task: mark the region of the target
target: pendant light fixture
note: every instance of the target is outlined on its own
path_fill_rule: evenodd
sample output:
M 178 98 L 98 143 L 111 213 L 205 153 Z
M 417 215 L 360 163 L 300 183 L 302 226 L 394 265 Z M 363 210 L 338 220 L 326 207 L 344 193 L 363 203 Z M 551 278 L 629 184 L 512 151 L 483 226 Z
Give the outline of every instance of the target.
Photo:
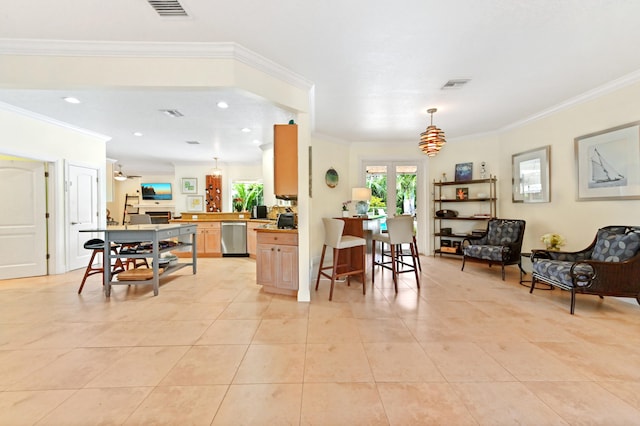
M 212 175 L 215 176 L 220 176 L 222 175 L 222 171 L 218 168 L 218 157 L 214 157 L 215 162 L 215 166 L 213 170 L 212 171 Z
M 426 128 L 425 132 L 421 133 L 420 138 L 419 147 L 422 151 L 424 153 L 430 157 L 435 156 L 446 143 L 444 132 L 439 128 L 433 125 L 433 113 L 437 112 L 437 108 L 431 108 L 426 111 L 431 115 L 431 124 Z

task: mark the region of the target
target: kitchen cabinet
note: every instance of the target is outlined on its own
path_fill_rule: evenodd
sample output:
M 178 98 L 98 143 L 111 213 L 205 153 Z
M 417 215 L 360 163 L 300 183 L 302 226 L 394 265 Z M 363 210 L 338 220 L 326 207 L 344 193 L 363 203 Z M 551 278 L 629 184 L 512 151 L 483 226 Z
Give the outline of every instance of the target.
M 262 285 L 265 292 L 284 294 L 293 296 L 297 295 L 298 285 L 298 237 L 297 233 L 292 233 L 279 231 L 271 232 L 265 232 L 258 229 L 257 234 L 256 259 L 256 277 L 258 285 Z
M 298 126 L 295 124 L 277 125 L 274 125 L 274 191 L 277 198 L 284 199 L 296 199 L 298 192 Z
M 451 182 L 433 181 L 433 254 L 442 254 L 462 255 L 461 244 L 463 239 L 482 231 L 486 230 L 486 223 L 489 219 L 497 217 L 496 177 L 490 176 L 489 178 L 466 181 L 457 181 Z M 445 214 L 444 211 L 455 211 L 457 215 L 453 216 Z M 436 212 L 442 212 L 439 216 Z
M 264 223 L 260 222 L 256 222 L 248 221 L 247 224 L 247 239 L 246 237 L 247 245 L 247 250 L 249 257 L 254 259 L 256 258 L 257 242 L 257 234 L 256 229 L 264 225 Z
M 221 222 L 208 222 L 206 223 L 198 223 L 196 236 L 197 240 L 198 256 L 203 257 L 222 257 L 221 248 Z

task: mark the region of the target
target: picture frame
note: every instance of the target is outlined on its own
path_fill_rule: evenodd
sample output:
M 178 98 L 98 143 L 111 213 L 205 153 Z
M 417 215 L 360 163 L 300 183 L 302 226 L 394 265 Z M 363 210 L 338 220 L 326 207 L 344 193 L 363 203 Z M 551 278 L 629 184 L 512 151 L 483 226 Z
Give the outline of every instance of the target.
M 473 164 L 471 161 L 466 163 L 459 163 L 455 165 L 455 181 L 458 182 L 468 181 L 472 180 L 473 172 Z
M 550 145 L 541 147 L 518 153 L 512 155 L 512 202 L 517 203 L 547 203 L 551 201 L 550 192 Z
M 577 174 L 577 201 L 640 199 L 640 121 L 636 121 L 574 138 L 575 155 Z
M 197 178 L 182 178 L 181 181 L 181 193 L 184 194 L 196 194 L 197 192 Z
M 187 205 L 186 210 L 189 212 L 204 212 L 204 196 L 200 195 L 191 195 L 186 197 Z
M 460 188 L 456 188 L 456 200 L 468 200 L 469 195 L 469 191 L 468 187 L 458 187 Z

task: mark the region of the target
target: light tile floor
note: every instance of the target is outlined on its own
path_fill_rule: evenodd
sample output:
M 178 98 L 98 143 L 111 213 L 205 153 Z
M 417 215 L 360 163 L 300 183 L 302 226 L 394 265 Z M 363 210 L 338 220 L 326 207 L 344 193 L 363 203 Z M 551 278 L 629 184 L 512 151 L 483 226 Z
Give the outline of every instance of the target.
M 399 425 L 448 425 L 553 424 L 640 425 L 640 306 L 611 298 L 578 296 L 575 316 L 569 314 L 569 294 L 560 290 L 530 292 L 518 283 L 517 267 L 508 267 L 507 280 L 501 282 L 499 268 L 470 263 L 462 273 L 459 258 L 422 257 L 422 287 L 418 292 L 412 274 L 402 274 L 399 294 L 394 294 L 389 273 L 376 272 L 376 287 L 362 295 L 360 285 L 337 284 L 332 302 L 328 301 L 328 281 L 322 281 L 319 292 L 312 291 L 312 303 L 297 303 L 294 298 L 265 294 L 255 283 L 255 261 L 246 258 L 200 259 L 196 276 L 184 269 L 162 280 L 159 296 L 153 297 L 150 286 L 115 287 L 109 300 L 102 295 L 99 275 L 89 279 L 81 296 L 76 293 L 83 271 L 56 276 L 0 281 L 0 425 L 152 425 L 236 425 L 240 424 Z

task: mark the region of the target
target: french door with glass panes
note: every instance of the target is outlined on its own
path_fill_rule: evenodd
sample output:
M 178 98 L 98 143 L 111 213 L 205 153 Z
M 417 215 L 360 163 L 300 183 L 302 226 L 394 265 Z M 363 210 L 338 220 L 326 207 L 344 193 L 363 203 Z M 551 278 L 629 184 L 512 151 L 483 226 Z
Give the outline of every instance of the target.
M 386 230 L 385 218 L 397 215 L 410 215 L 414 217 L 414 223 L 418 233 L 426 234 L 426 227 L 418 226 L 418 220 L 426 224 L 424 216 L 419 214 L 419 205 L 424 207 L 426 200 L 422 199 L 421 194 L 426 194 L 420 179 L 420 165 L 415 162 L 374 162 L 370 161 L 363 164 L 365 173 L 365 186 L 371 189 L 372 194 L 370 203 L 369 214 L 382 216 L 381 223 L 381 228 Z M 418 241 L 424 240 L 417 234 Z M 420 245 L 421 251 L 427 248 Z

